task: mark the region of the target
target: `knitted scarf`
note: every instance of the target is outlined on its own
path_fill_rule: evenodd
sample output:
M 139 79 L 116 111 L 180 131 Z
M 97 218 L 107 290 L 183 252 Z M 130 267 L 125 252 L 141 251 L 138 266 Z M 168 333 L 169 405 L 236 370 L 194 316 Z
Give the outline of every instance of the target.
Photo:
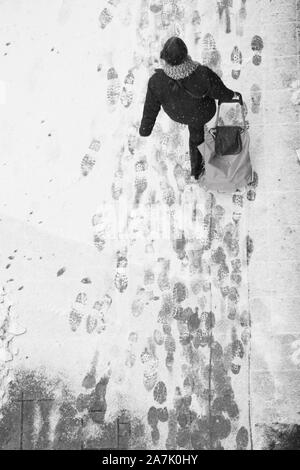
M 192 74 L 200 64 L 197 62 L 192 60 L 190 56 L 188 55 L 185 61 L 182 63 L 178 65 L 173 66 L 166 63 L 162 66 L 163 70 L 167 76 L 175 80 L 182 79 Z

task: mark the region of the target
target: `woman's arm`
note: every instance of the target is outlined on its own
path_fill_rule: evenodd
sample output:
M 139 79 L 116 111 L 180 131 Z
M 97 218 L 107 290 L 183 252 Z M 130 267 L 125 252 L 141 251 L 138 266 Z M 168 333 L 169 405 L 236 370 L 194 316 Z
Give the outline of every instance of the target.
M 149 136 L 151 133 L 155 123 L 156 119 L 161 107 L 161 103 L 156 96 L 152 88 L 151 77 L 148 82 L 147 92 L 143 111 L 143 115 L 140 126 L 139 130 L 139 134 L 144 137 Z
M 229 101 L 233 99 L 236 92 L 233 91 L 229 89 L 225 86 L 223 82 L 217 74 L 210 69 L 211 68 L 206 67 L 209 86 L 208 96 L 216 100 L 223 101 Z

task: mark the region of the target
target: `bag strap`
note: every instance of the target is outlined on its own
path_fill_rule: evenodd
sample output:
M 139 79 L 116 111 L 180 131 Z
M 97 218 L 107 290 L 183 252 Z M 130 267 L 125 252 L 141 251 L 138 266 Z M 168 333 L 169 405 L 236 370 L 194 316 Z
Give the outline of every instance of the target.
M 207 92 L 201 96 L 197 95 L 196 95 L 191 92 L 185 87 L 181 81 L 177 80 L 175 80 L 176 82 L 180 87 L 181 88 L 185 90 L 187 94 L 188 94 L 192 97 L 198 99 L 202 99 L 206 96 Z

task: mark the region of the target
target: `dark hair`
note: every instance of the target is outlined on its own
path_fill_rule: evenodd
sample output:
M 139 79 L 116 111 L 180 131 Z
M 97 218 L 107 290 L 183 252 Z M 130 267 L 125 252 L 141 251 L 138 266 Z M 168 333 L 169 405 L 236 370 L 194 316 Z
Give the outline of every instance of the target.
M 168 39 L 164 45 L 162 50 L 160 54 L 160 58 L 166 61 L 170 65 L 179 65 L 184 62 L 187 57 L 188 53 L 187 47 L 183 40 L 176 36 L 175 36 Z

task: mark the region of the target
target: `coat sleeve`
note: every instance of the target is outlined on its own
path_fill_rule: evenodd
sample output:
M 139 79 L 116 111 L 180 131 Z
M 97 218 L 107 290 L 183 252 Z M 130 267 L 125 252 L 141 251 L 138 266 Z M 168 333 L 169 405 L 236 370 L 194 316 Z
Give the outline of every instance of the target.
M 153 87 L 151 81 L 151 77 L 148 82 L 146 97 L 144 105 L 143 114 L 139 130 L 139 134 L 144 137 L 149 136 L 151 133 L 155 123 L 156 119 L 161 107 L 161 104 L 154 92 Z
M 218 75 L 213 71 L 207 67 L 207 71 L 209 84 L 209 88 L 208 95 L 212 98 L 216 100 L 225 101 L 230 100 L 233 98 L 234 92 L 226 87 Z

